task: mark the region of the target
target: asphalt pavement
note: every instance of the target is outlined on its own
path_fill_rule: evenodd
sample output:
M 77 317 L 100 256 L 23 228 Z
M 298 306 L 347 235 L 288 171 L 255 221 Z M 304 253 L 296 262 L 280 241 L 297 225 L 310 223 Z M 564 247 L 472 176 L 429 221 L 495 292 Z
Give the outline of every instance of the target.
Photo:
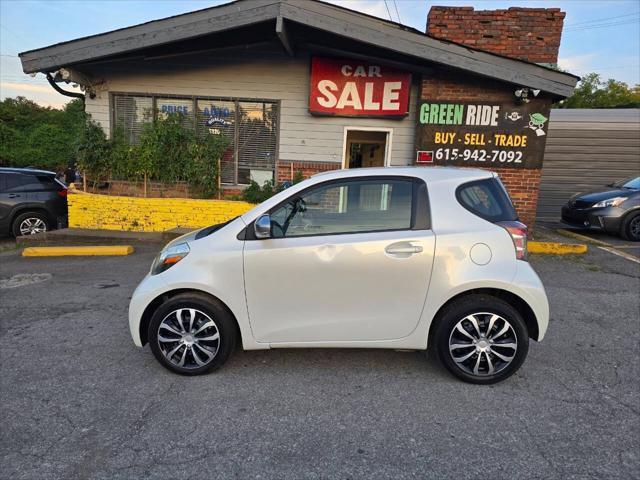
M 546 339 L 541 343 L 532 342 L 528 358 L 520 372 L 503 383 L 491 386 L 468 385 L 453 378 L 423 353 L 374 350 L 280 350 L 249 352 L 237 351 L 220 371 L 203 377 L 180 377 L 162 368 L 147 349 L 136 349 L 128 333 L 127 306 L 132 291 L 148 269 L 157 248 L 141 246 L 133 256 L 105 258 L 23 258 L 13 249 L 0 254 L 0 477 L 8 479 L 257 478 L 300 479 L 429 478 L 479 479 L 628 479 L 640 477 L 640 297 L 640 265 L 593 247 L 587 255 L 563 257 L 535 256 L 530 260 L 545 282 L 553 313 Z

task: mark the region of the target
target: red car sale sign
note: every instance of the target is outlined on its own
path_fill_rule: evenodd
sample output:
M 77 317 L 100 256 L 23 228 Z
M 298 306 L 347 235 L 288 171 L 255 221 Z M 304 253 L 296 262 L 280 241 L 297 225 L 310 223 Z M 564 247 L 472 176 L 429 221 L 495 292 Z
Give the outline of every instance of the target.
M 309 106 L 310 113 L 318 115 L 378 117 L 402 117 L 408 115 L 411 79 L 410 73 L 393 69 L 382 65 L 355 60 L 313 57 L 311 61 L 311 80 Z

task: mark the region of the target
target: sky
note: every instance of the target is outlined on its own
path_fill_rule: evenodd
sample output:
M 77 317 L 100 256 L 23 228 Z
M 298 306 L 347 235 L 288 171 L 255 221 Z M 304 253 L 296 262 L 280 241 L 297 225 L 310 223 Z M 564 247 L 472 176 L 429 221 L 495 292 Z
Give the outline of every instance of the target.
M 640 0 L 381 0 L 330 0 L 333 3 L 386 19 L 390 19 L 424 31 L 429 8 L 433 5 L 460 6 L 472 6 L 478 10 L 514 7 L 558 7 L 567 13 L 565 20 L 559 59 L 560 67 L 578 75 L 595 72 L 606 78 L 613 78 L 632 85 L 640 84 Z M 42 73 L 33 77 L 23 74 L 17 53 L 64 41 L 221 4 L 228 2 L 221 0 L 0 0 L 0 99 L 22 95 L 43 105 L 59 108 L 70 100 L 52 90 Z

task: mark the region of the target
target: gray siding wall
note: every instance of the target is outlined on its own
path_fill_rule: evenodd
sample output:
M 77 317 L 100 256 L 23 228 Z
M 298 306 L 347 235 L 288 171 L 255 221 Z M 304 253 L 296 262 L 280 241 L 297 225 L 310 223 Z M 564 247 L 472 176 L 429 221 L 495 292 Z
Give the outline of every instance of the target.
M 640 109 L 605 109 L 601 110 L 583 109 L 554 109 L 551 113 L 544 159 L 537 211 L 537 220 L 554 221 L 559 219 L 561 206 L 575 193 L 603 186 L 633 175 L 640 175 Z
M 151 93 L 198 96 L 240 97 L 250 99 L 280 100 L 279 159 L 285 161 L 342 162 L 344 127 L 392 128 L 392 165 L 407 165 L 412 163 L 415 155 L 414 142 L 417 84 L 412 85 L 410 104 L 410 114 L 402 120 L 325 117 L 313 117 L 308 112 L 308 104 L 310 67 L 308 58 L 290 58 L 283 55 L 233 61 L 225 59 L 206 66 L 192 56 L 188 61 L 181 57 L 170 58 L 163 61 L 162 66 L 155 65 L 131 67 L 118 73 L 111 69 L 93 73 L 107 81 L 95 99 L 87 99 L 86 111 L 110 133 L 109 92 Z

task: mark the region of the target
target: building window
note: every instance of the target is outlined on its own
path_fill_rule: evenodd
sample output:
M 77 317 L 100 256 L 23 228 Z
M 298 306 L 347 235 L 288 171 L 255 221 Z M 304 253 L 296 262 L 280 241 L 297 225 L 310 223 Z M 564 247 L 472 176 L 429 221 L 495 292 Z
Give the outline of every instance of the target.
M 131 143 L 138 143 L 144 124 L 172 113 L 181 115 L 185 127 L 194 128 L 198 135 L 210 134 L 223 135 L 229 140 L 229 147 L 221 159 L 221 180 L 223 184 L 249 184 L 252 179 L 261 184 L 265 181 L 274 179 L 277 146 L 278 116 L 278 103 L 258 100 L 245 100 L 225 98 L 161 96 L 126 94 L 113 94 L 112 105 L 114 132 L 121 132 Z

